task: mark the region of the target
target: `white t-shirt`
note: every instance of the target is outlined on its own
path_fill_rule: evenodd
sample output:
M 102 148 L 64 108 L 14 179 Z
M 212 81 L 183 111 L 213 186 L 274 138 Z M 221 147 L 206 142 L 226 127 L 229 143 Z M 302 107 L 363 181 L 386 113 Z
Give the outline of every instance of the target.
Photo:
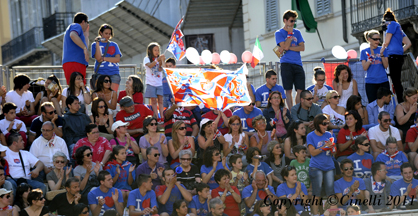
M 390 135 L 388 130 L 385 132 L 381 131 L 381 130 L 378 125 L 375 126 L 369 129 L 368 134 L 370 140 L 374 140 L 377 142 L 381 142 L 383 146 L 386 146 L 386 140 Z M 400 134 L 398 129 L 392 126 L 390 126 L 391 132 L 393 137 L 395 137 L 397 141 L 401 141 L 401 139 Z
M 0 128 L 1 132 L 5 135 L 10 132 L 7 131 L 7 130 L 11 122 L 5 119 L 1 120 L 0 121 Z M 25 124 L 23 121 L 17 119 L 13 120 L 15 121 L 13 127 L 11 128 L 17 130 L 17 124 L 22 124 L 20 131 L 22 131 L 26 133 L 27 131 Z
M 157 64 L 152 68 L 147 67 L 146 64 L 149 63 L 150 63 L 150 61 L 149 57 L 145 57 L 143 63 L 146 69 L 146 84 L 156 87 L 162 86 L 162 80 L 163 76 L 162 75 L 162 71 L 159 71 L 159 65 L 158 61 Z
M 84 100 L 84 93 L 82 91 L 82 89 L 80 93 L 77 97 L 79 100 L 80 105 L 85 103 Z M 69 96 L 67 92 L 68 90 L 68 88 L 65 88 L 62 93 L 63 96 L 67 97 Z M 90 90 L 87 86 L 86 88 L 87 92 L 90 92 Z
M 384 108 L 384 106 L 380 107 L 378 105 L 378 113 L 379 113 L 383 111 L 385 111 Z
M 43 162 L 45 166 L 49 167 L 53 167 L 53 155 L 57 152 L 59 151 L 65 154 L 68 160 L 70 160 L 67 146 L 64 140 L 60 137 L 56 135 L 55 135 L 52 141 L 54 145 L 50 147 L 49 144 L 48 140 L 46 140 L 43 136 L 39 136 L 38 138 L 34 140 L 33 144 L 31 145 L 30 152 L 33 155 Z
M 17 106 L 16 113 L 20 113 L 20 110 L 24 108 L 26 104 L 27 99 L 28 100 L 32 103 L 33 102 L 35 102 L 35 100 L 31 91 L 28 90 L 23 93 L 22 96 L 21 96 L 14 91 L 10 91 L 7 93 L 5 98 L 6 102 L 11 102 L 15 104 Z
M 5 159 L 6 159 L 8 163 L 10 168 L 9 169 L 10 174 L 14 179 L 23 178 L 27 179 L 31 179 L 31 176 L 29 175 L 31 166 L 32 167 L 34 167 L 39 160 L 37 158 L 27 151 L 22 150 L 20 151 L 22 158 L 24 161 L 25 168 L 26 172 L 26 177 L 22 168 L 22 166 L 21 161 L 18 152 L 14 152 L 9 149 L 6 150 L 6 155 Z
M 246 133 L 242 132 L 239 137 L 239 141 L 235 143 L 235 147 L 237 148 L 244 143 L 245 134 Z M 229 133 L 227 134 L 225 134 L 224 137 L 225 141 L 229 143 L 230 146 L 232 144 L 232 140 L 233 138 L 231 134 Z

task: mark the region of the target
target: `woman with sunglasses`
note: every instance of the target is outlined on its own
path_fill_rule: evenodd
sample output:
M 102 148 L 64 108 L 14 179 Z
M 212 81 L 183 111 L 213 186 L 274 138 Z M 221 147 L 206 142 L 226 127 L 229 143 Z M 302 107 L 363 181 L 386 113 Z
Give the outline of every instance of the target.
M 30 206 L 22 210 L 19 214 L 21 216 L 48 216 L 49 211 L 47 206 L 45 206 L 45 197 L 44 199 L 42 190 L 38 189 L 35 189 L 30 192 L 29 191 L 28 197 L 27 199 L 30 205 Z
M 250 147 L 256 147 L 261 150 L 260 154 L 268 156 L 269 152 L 267 148 L 268 147 L 268 143 L 273 140 L 276 140 L 276 130 L 277 129 L 273 128 L 273 131 L 266 131 L 266 126 L 267 124 L 265 116 L 260 115 L 253 118 L 252 123 L 254 129 L 255 129 L 257 133 L 253 134 L 250 139 Z
M 285 155 L 290 159 L 296 159 L 296 157 L 293 152 L 293 147 L 297 145 L 302 145 L 306 147 L 307 147 L 306 140 L 306 128 L 303 122 L 299 120 L 295 120 L 297 121 L 292 122 L 288 128 L 287 131 L 287 136 L 284 142 L 284 146 L 283 150 Z M 307 151 L 307 155 L 309 156 L 309 151 Z
M 402 179 L 402 177 L 400 167 L 403 163 L 408 162 L 408 158 L 406 157 L 404 152 L 400 151 L 398 151 L 397 145 L 397 141 L 395 137 L 390 136 L 386 140 L 386 151 L 383 152 L 377 156 L 376 161 L 376 162 L 379 161 L 385 163 L 387 170 L 387 176 L 392 179 L 396 181 L 397 180 Z
M 59 108 L 60 106 L 59 101 L 60 103 L 61 98 L 62 88 L 60 84 L 59 80 L 56 76 L 52 74 L 46 80 L 44 84 L 45 89 L 37 94 L 35 100 L 35 110 L 37 110 L 38 115 L 41 115 L 40 105 L 41 105 L 45 102 L 52 102 L 54 106 L 55 107 Z M 62 116 L 62 114 L 61 109 L 57 109 L 57 112 L 58 116 Z
M 118 145 L 124 146 L 127 153 L 127 160 L 133 164 L 135 165 L 139 165 L 139 161 L 138 154 L 140 153 L 140 149 L 134 138 L 130 136 L 130 135 L 127 131 L 127 126 L 130 124 L 120 121 L 115 121 L 117 122 L 113 123 L 112 128 L 114 138 L 110 141 L 110 144 L 112 148 L 115 146 L 120 146 Z
M 12 190 L 6 190 L 5 188 L 1 188 L 0 191 L 0 208 L 1 210 L 0 215 L 4 216 L 5 215 L 10 216 L 14 214 L 14 212 L 12 211 L 16 211 L 11 205 L 13 201 L 12 194 Z
M 126 81 L 125 90 L 120 91 L 118 98 L 118 103 L 122 98 L 126 96 L 130 96 L 133 100 L 135 104 L 143 104 L 143 92 L 144 88 L 143 83 L 139 76 L 135 75 L 130 75 Z
M 266 129 L 266 130 L 271 131 L 274 127 L 276 130 L 276 137 L 278 137 L 284 139 L 287 133 L 286 129 L 289 125 L 292 119 L 290 113 L 285 106 L 284 100 L 282 97 L 281 93 L 278 91 L 274 91 L 270 93 L 268 100 L 267 108 L 263 110 L 263 115 L 266 119 L 267 124 Z
M 93 187 L 98 187 L 100 184 L 97 178 L 98 174 L 102 169 L 100 163 L 96 163 L 92 161 L 92 152 L 90 147 L 86 146 L 81 146 L 83 147 L 78 148 L 76 152 L 75 156 L 78 166 L 74 168 L 74 177 L 80 180 L 80 192 L 84 198 L 87 198 L 87 195 Z
M 296 211 L 300 214 L 304 211 L 304 207 L 301 203 L 301 200 L 304 204 L 308 198 L 308 194 L 306 186 L 302 183 L 297 180 L 296 168 L 293 166 L 286 166 L 281 171 L 281 176 L 285 179 L 285 183 L 281 184 L 277 187 L 276 194 L 277 197 L 282 198 L 288 198 L 293 201 L 294 200 L 299 200 L 299 202 L 294 204 Z
M 92 53 L 92 58 L 96 58 L 94 70 L 96 71 L 99 63 L 101 63 L 99 68 L 96 72 L 100 75 L 106 75 L 111 78 L 111 82 L 109 86 L 115 92 L 117 92 L 120 84 L 121 78 L 119 70 L 119 66 L 120 58 L 122 57 L 122 53 L 121 53 L 117 43 L 110 41 L 114 36 L 114 32 L 112 26 L 108 24 L 102 24 L 98 31 L 98 35 L 95 40 L 95 43 L 92 43 L 91 47 Z M 109 43 L 107 51 L 105 57 L 104 55 L 107 43 Z M 97 89 L 97 83 L 96 86 Z
M 366 136 L 360 135 L 355 139 L 355 143 L 351 147 L 351 149 L 355 152 L 346 158 L 349 159 L 353 161 L 354 163 L 354 176 L 360 178 L 368 178 L 372 175 L 371 170 L 371 165 L 375 162 L 374 158 L 371 154 L 367 153 L 370 149 L 370 144 L 368 139 Z
M 65 189 L 65 185 L 66 181 L 69 177 L 73 177 L 72 168 L 70 167 L 66 167 L 67 161 L 67 157 L 63 152 L 59 151 L 54 154 L 52 158 L 53 160 L 54 167 L 53 171 L 48 173 L 46 177 L 48 184 L 49 187 L 51 191 L 56 190 Z
M 307 88 L 313 95 L 313 102 L 317 104 L 322 108 L 327 104 L 326 100 L 325 102 L 325 97 L 327 93 L 329 90 L 333 90 L 331 86 L 326 85 L 326 78 L 325 71 L 322 67 L 318 66 L 313 69 L 314 75 L 313 79 L 313 83 L 316 83 Z
M 199 168 L 195 165 L 191 164 L 193 156 L 192 152 L 190 149 L 186 149 L 179 152 L 180 163 L 181 164 L 174 168 L 181 167 L 183 171 L 182 172 L 177 174 L 177 180 L 181 182 L 192 195 L 196 195 L 197 194 L 195 188 L 196 188 L 196 184 L 201 182 L 201 178 Z
M 96 89 L 92 94 L 92 99 L 98 98 L 102 98 L 105 102 L 107 106 L 112 112 L 116 112 L 117 100 L 117 91 L 112 90 L 111 86 L 112 82 L 110 76 L 108 75 L 102 75 L 100 76 L 99 76 L 96 82 Z
M 221 160 L 221 154 L 219 150 L 219 149 L 214 146 L 212 146 L 207 148 L 203 155 L 203 164 L 200 171 L 202 179 L 202 182 L 208 184 L 211 190 L 216 188 L 220 185 L 215 181 L 214 176 L 217 170 L 222 169 L 230 170 L 226 162 L 226 158 L 224 156 Z
M 87 205 L 83 203 L 80 203 L 74 206 L 75 211 L 74 209 L 74 212 L 77 214 L 75 215 L 82 216 L 88 216 L 89 214 L 89 209 L 88 205 Z
M 272 168 L 273 172 L 272 178 L 273 182 L 272 184 L 273 188 L 277 188 L 278 185 L 283 183 L 283 177 L 281 174 L 282 169 L 286 166 L 290 164 L 291 160 L 287 157 L 285 155 L 283 149 L 283 145 L 276 140 L 272 141 L 268 144 L 269 156 L 266 161 L 267 164 Z
M 357 84 L 356 80 L 353 79 L 353 75 L 351 69 L 347 65 L 341 64 L 336 67 L 334 72 L 333 89 L 336 90 L 338 95 L 341 96 L 338 106 L 340 106 L 346 108 L 346 103 L 348 99 L 351 95 L 358 95 L 358 91 Z
M 335 128 L 331 127 L 333 129 L 340 129 L 344 126 L 345 122 L 344 114 L 345 112 L 345 108 L 340 106 L 339 105 L 340 96 L 339 96 L 338 92 L 334 90 L 330 90 L 326 95 L 326 100 L 328 104 L 322 110 L 323 113 L 329 115 L 330 117 L 330 122 L 334 127 Z
M 265 200 L 258 200 L 254 205 L 254 210 L 252 214 L 250 215 L 255 216 L 266 216 L 271 215 L 271 209 L 272 205 L 268 205 L 263 201 Z
M 371 127 L 367 125 L 369 124 L 368 117 L 368 112 L 365 106 L 363 106 L 361 101 L 362 99 L 361 97 L 356 95 L 353 95 L 348 98 L 347 103 L 346 111 L 355 110 L 357 111 L 360 116 L 362 120 L 362 124 L 366 126 L 367 127 Z
M 13 212 L 13 216 L 18 216 L 21 210 L 22 210 L 29 206 L 28 197 L 29 192 L 32 190 L 32 186 L 26 183 L 21 183 L 17 188 L 16 192 L 16 196 L 14 200 L 13 205 L 14 210 Z
M 361 49 L 360 59 L 363 68 L 366 72 L 365 79 L 365 88 L 369 104 L 377 99 L 377 90 L 381 87 L 385 88 L 390 89 L 389 82 L 387 76 L 386 70 L 388 67 L 388 57 L 387 50 L 383 49 L 380 45 L 381 39 L 379 31 L 372 29 L 364 32 L 364 36 L 369 45 L 370 46 L 362 50 Z M 383 55 L 380 55 L 382 51 Z
M 68 111 L 68 106 L 67 108 L 66 101 L 67 97 L 71 95 L 75 96 L 79 99 L 80 107 L 79 112 L 82 113 L 87 113 L 86 105 L 90 104 L 92 100 L 91 97 L 89 88 L 85 86 L 84 81 L 84 77 L 81 73 L 77 72 L 73 72 L 70 77 L 70 83 L 68 87 L 63 90 L 61 99 L 62 103 L 62 113 L 65 113 L 65 111 Z
M 395 114 L 394 119 L 396 124 L 396 128 L 397 128 L 403 132 L 402 139 L 403 141 L 405 137 L 407 133 L 407 132 L 414 123 L 416 113 L 417 109 L 418 91 L 418 90 L 412 87 L 408 87 L 410 88 L 405 89 L 403 93 L 403 102 L 398 104 L 395 109 Z
M 337 152 L 336 156 L 338 161 L 340 162 L 344 159 L 355 152 L 352 149 L 352 147 L 355 143 L 355 139 L 360 136 L 367 136 L 367 132 L 362 126 L 362 120 L 360 116 L 357 111 L 353 110 L 351 110 L 345 113 L 345 124 L 343 128 L 339 131 L 337 139 Z
M 398 99 L 398 103 L 404 102 L 402 97 L 404 89 L 401 82 L 401 76 L 402 66 L 404 62 L 403 53 L 411 46 L 411 42 L 403 31 L 401 26 L 398 22 L 393 11 L 388 7 L 383 16 L 383 23 L 385 24 L 382 28 L 385 34 L 384 42 L 380 51 L 380 56 L 387 56 L 388 58 L 389 69 L 392 82 Z M 387 53 L 383 52 L 387 50 Z
M 180 164 L 179 155 L 180 151 L 190 149 L 193 156 L 195 153 L 195 147 L 194 138 L 190 136 L 186 136 L 187 130 L 186 131 L 186 126 L 184 122 L 180 120 L 175 122 L 172 127 L 172 138 L 168 143 L 168 149 L 170 153 L 170 155 L 172 159 L 170 165 L 171 169 L 179 165 Z
M 333 160 L 333 156 L 334 152 L 331 133 L 327 131 L 328 126 L 330 123 L 327 116 L 323 114 L 318 114 L 314 119 L 314 128 L 316 129 L 307 135 L 307 142 L 309 150 L 311 157 L 309 168 L 309 177 L 311 181 L 312 189 L 312 194 L 316 197 L 315 201 L 319 201 L 319 199 L 322 195 L 322 185 L 326 186 L 325 187 L 325 193 L 327 197 L 334 193 L 334 183 L 335 165 Z M 318 205 L 312 205 L 313 214 L 315 215 L 319 213 Z
M 158 163 L 165 164 L 167 163 L 166 157 L 168 157 L 169 153 L 169 149 L 167 145 L 167 140 L 164 134 L 162 133 L 158 133 L 158 125 L 157 120 L 154 116 L 149 116 L 144 119 L 143 124 L 143 131 L 145 135 L 140 138 L 139 143 L 139 147 L 140 147 L 143 160 L 147 159 L 146 153 L 146 149 L 149 147 L 153 146 L 158 148 L 161 155 L 160 155 Z
M 223 154 L 226 155 L 226 158 L 228 162 L 230 157 L 235 154 L 239 154 L 243 156 L 242 158 L 243 166 L 244 167 L 248 166 L 247 165 L 246 157 L 245 155 L 247 151 L 247 149 L 249 145 L 249 139 L 247 134 L 243 132 L 241 118 L 235 115 L 234 115 L 229 118 L 228 123 L 229 132 L 228 133 L 224 135 L 225 141 L 229 144 L 227 145 L 223 145 Z
M 103 137 L 100 137 L 99 132 L 100 134 L 98 127 L 94 124 L 90 124 L 85 127 L 85 132 L 86 130 L 87 137 L 78 140 L 74 147 L 73 152 L 73 157 L 76 151 L 76 150 L 82 146 L 89 146 L 92 150 L 93 148 L 93 153 L 92 160 L 97 163 L 99 163 L 102 167 L 106 164 L 110 157 L 112 150 L 112 148 L 108 140 Z
M 101 98 L 96 98 L 94 99 L 93 100 L 92 107 L 91 109 L 92 115 L 89 116 L 91 121 L 92 122 L 97 125 L 98 125 L 99 130 L 99 134 L 101 137 L 105 137 L 109 141 L 114 138 L 113 137 L 111 127 L 112 124 L 113 126 L 113 117 L 108 111 L 108 107 L 106 102 Z
M 205 118 L 201 120 L 200 125 L 200 133 L 198 137 L 198 144 L 200 148 L 200 153 L 197 158 L 202 158 L 202 156 L 208 147 L 215 146 L 219 151 L 224 148 L 223 147 L 224 145 L 229 146 L 224 137 L 217 129 L 216 125 L 215 124 L 214 125 L 212 120 Z

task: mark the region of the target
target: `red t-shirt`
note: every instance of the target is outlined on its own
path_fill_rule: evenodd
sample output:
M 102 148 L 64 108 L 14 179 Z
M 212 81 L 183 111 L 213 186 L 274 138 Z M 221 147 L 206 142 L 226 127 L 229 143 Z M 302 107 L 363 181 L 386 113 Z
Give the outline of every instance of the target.
M 405 140 L 406 144 L 405 147 L 404 152 L 409 152 L 410 150 L 410 148 L 408 144 L 410 142 L 414 143 L 418 135 L 418 131 L 417 127 L 413 127 L 413 128 L 408 129 Z
M 220 117 L 218 124 L 218 130 L 224 135 L 228 133 L 229 129 L 224 123 L 222 117 Z M 206 113 L 202 116 L 202 120 L 203 118 L 207 118 L 213 121 L 217 118 L 218 114 L 217 116 L 213 111 L 211 111 Z M 224 115 L 225 114 L 227 118 L 229 118 L 233 115 L 232 114 L 231 110 L 228 109 L 224 111 Z
M 79 147 L 85 146 L 89 146 L 91 149 L 93 154 L 92 157 L 92 161 L 95 162 L 100 162 L 103 160 L 105 153 L 107 150 L 112 151 L 112 147 L 111 147 L 109 142 L 106 138 L 102 137 L 99 137 L 94 146 L 90 143 L 87 137 L 86 137 L 77 141 L 77 142 L 74 147 L 73 156 L 72 154 L 73 158 L 74 158 L 76 151 Z
M 224 204 L 225 204 L 225 206 L 224 213 L 229 216 L 240 216 L 239 204 L 237 203 L 230 192 L 228 190 Z M 211 196 L 212 198 L 219 197 L 224 194 L 225 189 L 220 189 L 222 188 L 218 187 L 214 189 L 213 189 L 211 193 Z M 233 186 L 230 187 L 233 189 L 239 196 L 240 194 L 240 193 L 237 187 Z
M 141 104 L 135 104 L 135 109 L 133 113 L 128 113 L 124 110 L 119 111 L 116 116 L 116 121 L 120 120 L 124 122 L 129 122 L 130 124 L 128 127 L 129 130 L 143 128 L 143 122 L 146 117 L 150 115 L 152 116 L 153 112 L 143 105 Z M 140 136 L 140 134 L 136 134 L 131 136 L 136 137 Z
M 351 148 L 351 147 L 354 143 L 354 140 L 364 132 L 367 131 L 363 128 L 360 130 L 352 133 L 354 139 L 348 148 L 347 148 L 342 152 L 337 149 L 337 157 L 341 156 L 345 156 L 353 154 L 354 152 Z M 350 133 L 349 129 L 345 129 L 343 128 L 339 131 L 337 139 L 337 145 L 343 144 L 347 142 L 350 138 Z
M 132 98 L 135 104 L 143 104 L 143 94 L 141 92 L 137 92 L 132 95 L 133 98 Z M 127 90 L 123 90 L 121 91 L 120 92 L 117 100 L 118 104 L 122 98 L 126 96 L 127 96 L 126 91 Z

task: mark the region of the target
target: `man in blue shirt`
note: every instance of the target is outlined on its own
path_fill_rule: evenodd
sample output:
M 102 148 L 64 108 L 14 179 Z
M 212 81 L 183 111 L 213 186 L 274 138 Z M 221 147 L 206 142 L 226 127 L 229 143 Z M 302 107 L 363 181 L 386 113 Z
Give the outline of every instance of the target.
M 84 13 L 79 12 L 74 16 L 73 23 L 68 26 L 64 35 L 63 46 L 63 58 L 62 60 L 64 73 L 66 78 L 67 83 L 69 86 L 70 77 L 73 72 L 80 72 L 84 77 L 84 83 L 85 85 L 86 72 L 86 68 L 88 65 L 89 56 L 88 52 L 89 40 L 88 42 L 89 32 L 89 25 L 88 16 Z
M 375 201 L 371 202 L 367 204 L 368 209 L 368 213 L 380 212 L 389 207 L 387 205 L 390 193 L 392 183 L 386 179 L 387 175 L 386 165 L 382 162 L 374 162 L 371 167 L 372 176 L 364 178 L 364 182 L 366 187 L 365 194 L 366 199 L 371 196 L 376 197 Z
M 309 127 L 312 131 L 315 129 L 313 124 L 313 120 L 315 116 L 322 113 L 321 109 L 317 104 L 313 103 L 313 97 L 312 93 L 308 90 L 304 90 L 300 93 L 301 97 L 300 100 L 302 101 L 291 108 L 291 113 L 292 119 L 293 121 L 300 120 L 298 121 L 303 121 L 305 126 Z
M 236 115 L 241 118 L 242 124 L 243 124 L 242 127 L 243 131 L 249 135 L 249 136 L 253 134 L 255 131 L 252 126 L 252 119 L 257 116 L 260 115 L 262 115 L 262 111 L 258 108 L 253 106 L 256 104 L 252 103 L 250 105 L 241 107 L 241 108 L 233 112 L 233 115 Z
M 391 189 L 390 195 L 394 198 L 396 197 L 400 197 L 400 201 L 396 203 L 395 202 L 396 206 L 400 205 L 405 206 L 412 204 L 412 198 L 414 202 L 418 201 L 416 199 L 418 195 L 417 193 L 418 191 L 418 180 L 414 178 L 412 166 L 410 163 L 405 163 L 400 166 L 401 171 L 401 174 L 403 178 L 396 181 L 392 184 Z M 394 202 L 391 202 L 391 204 L 390 208 L 393 209 L 394 205 Z M 411 197 L 413 196 L 414 198 Z
M 358 200 L 364 200 L 365 196 L 364 197 L 364 192 L 366 188 L 365 184 L 362 178 L 353 177 L 354 170 L 354 166 L 353 162 L 349 159 L 345 159 L 341 161 L 340 167 L 343 174 L 343 177 L 338 180 L 334 182 L 334 191 L 336 195 L 340 201 L 340 205 L 345 208 L 352 202 L 353 203 Z
M 280 60 L 281 66 L 281 73 L 283 86 L 286 91 L 286 101 L 289 108 L 293 106 L 292 95 L 293 84 L 297 92 L 295 102 L 296 104 L 300 102 L 300 95 L 301 91 L 305 89 L 305 73 L 302 66 L 302 62 L 300 52 L 305 50 L 304 42 L 305 42 L 299 30 L 293 28 L 295 23 L 298 16 L 297 12 L 292 10 L 287 10 L 283 15 L 284 27 L 275 33 L 276 44 L 280 46 L 279 50 L 283 55 Z
M 282 98 L 286 100 L 286 95 L 284 91 L 283 87 L 277 84 L 277 75 L 275 71 L 273 70 L 268 70 L 266 73 L 266 84 L 263 85 L 258 88 L 257 89 L 255 93 L 256 106 L 260 108 L 264 108 L 267 107 L 269 94 L 274 91 L 278 91 L 282 94 Z M 288 106 L 289 108 L 292 106 Z
M 277 198 L 278 197 L 274 194 L 275 192 L 274 188 L 268 184 L 268 181 L 264 172 L 260 170 L 258 170 L 255 174 L 255 178 L 252 183 L 252 184 L 245 187 L 242 192 L 242 200 L 243 198 L 246 206 L 246 214 L 249 214 L 253 212 L 255 203 L 259 200 L 264 200 L 267 196 L 271 203 L 273 203 Z
M 102 216 L 106 210 L 112 209 L 116 209 L 119 215 L 123 215 L 123 200 L 122 193 L 120 190 L 113 187 L 113 180 L 111 174 L 107 171 L 100 171 L 98 175 L 97 179 L 100 183 L 100 186 L 92 190 L 88 194 L 88 201 L 93 216 Z
M 128 197 L 127 206 L 131 215 L 135 215 L 137 214 L 141 215 L 152 214 L 158 214 L 156 195 L 152 188 L 152 180 L 150 175 L 144 174 L 139 174 L 137 182 L 138 188 L 130 192 Z
M 377 92 L 377 99 L 374 101 L 368 104 L 366 108 L 367 109 L 368 115 L 369 125 L 374 125 L 378 124 L 378 115 L 381 111 L 385 111 L 389 113 L 392 125 L 395 125 L 394 116 L 394 107 L 392 103 L 391 102 L 392 97 L 392 93 L 389 89 L 382 87 L 380 87 Z

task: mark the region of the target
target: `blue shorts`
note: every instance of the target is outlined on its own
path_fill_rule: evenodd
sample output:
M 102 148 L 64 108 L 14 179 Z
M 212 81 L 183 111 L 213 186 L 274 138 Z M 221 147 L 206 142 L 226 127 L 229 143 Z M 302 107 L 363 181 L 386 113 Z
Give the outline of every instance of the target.
M 159 87 L 152 86 L 148 84 L 145 86 L 147 86 L 144 97 L 147 98 L 157 98 L 157 96 L 163 96 L 163 86 L 157 86 Z

